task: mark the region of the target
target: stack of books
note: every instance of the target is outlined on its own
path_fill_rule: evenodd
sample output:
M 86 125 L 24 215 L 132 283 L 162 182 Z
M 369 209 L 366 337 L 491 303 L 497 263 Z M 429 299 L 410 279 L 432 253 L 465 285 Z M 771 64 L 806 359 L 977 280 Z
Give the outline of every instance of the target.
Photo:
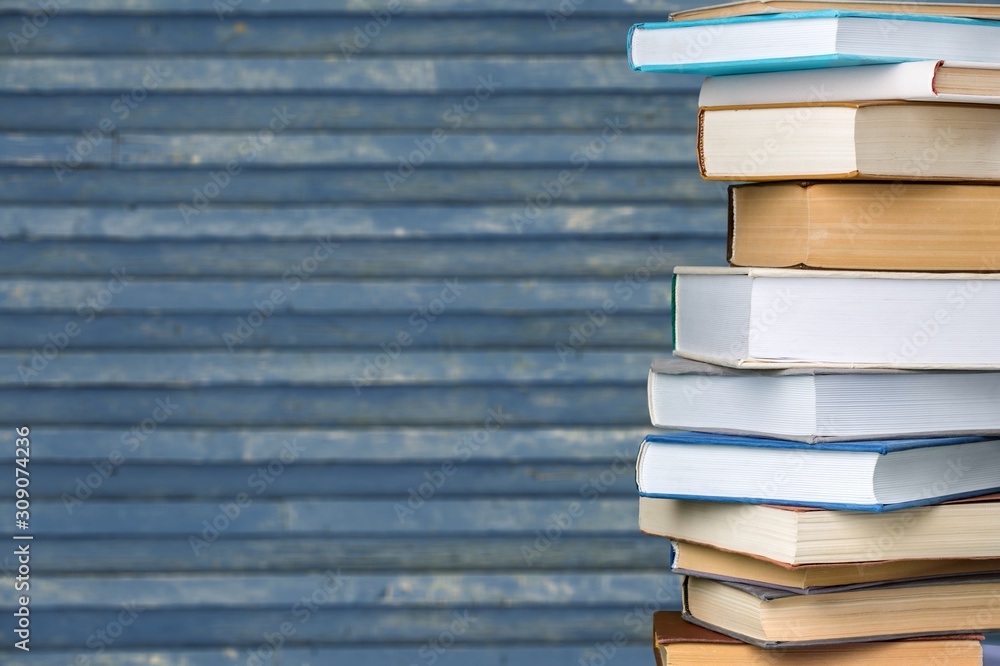
M 673 540 L 672 570 L 683 575 L 683 613 L 659 612 L 654 621 L 654 647 L 660 664 L 862 664 L 889 663 L 982 664 L 982 633 L 1000 629 L 1000 19 L 1000 8 L 979 5 L 753 0 L 681 13 L 665 23 L 635 25 L 629 33 L 629 63 L 638 71 L 708 74 L 699 97 L 698 162 L 703 178 L 747 182 L 729 188 L 728 268 L 676 268 L 673 304 L 674 358 L 653 361 L 649 376 L 649 407 L 653 426 L 679 432 L 647 436 L 637 462 L 641 530 Z

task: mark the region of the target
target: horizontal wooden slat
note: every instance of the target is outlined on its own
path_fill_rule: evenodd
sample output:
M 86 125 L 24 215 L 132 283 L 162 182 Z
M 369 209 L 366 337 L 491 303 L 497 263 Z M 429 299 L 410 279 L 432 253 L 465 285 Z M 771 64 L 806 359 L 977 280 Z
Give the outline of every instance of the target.
M 487 134 L 449 133 L 443 130 L 438 134 L 344 134 L 283 132 L 262 146 L 252 163 L 254 167 L 290 166 L 295 167 L 360 167 L 382 166 L 395 171 L 402 158 L 417 166 L 545 165 L 562 166 L 568 168 L 588 168 L 589 164 L 605 166 L 667 166 L 690 163 L 696 152 L 693 132 L 647 133 L 629 132 L 624 119 L 608 119 L 606 128 L 586 132 L 559 134 L 548 132 L 541 134 L 491 132 Z M 247 134 L 138 134 L 129 132 L 121 134 L 116 166 L 143 168 L 190 166 L 224 167 L 232 160 L 243 161 L 250 150 Z
M 196 223 L 186 223 L 175 206 L 145 207 L 15 205 L 0 207 L 0 237 L 9 242 L 20 240 L 108 240 L 129 241 L 214 240 L 247 243 L 258 241 L 313 241 L 324 237 L 341 242 L 365 239 L 392 240 L 436 240 L 487 237 L 491 239 L 541 237 L 551 243 L 560 238 L 588 239 L 641 237 L 646 240 L 671 236 L 725 237 L 725 188 L 720 189 L 715 205 L 634 204 L 578 206 L 554 204 L 519 229 L 511 221 L 512 214 L 523 214 L 524 205 L 406 206 L 381 205 L 365 206 L 335 205 L 320 207 L 249 207 L 213 206 L 197 214 Z M 268 245 L 272 251 L 279 251 L 280 246 Z
M 615 646 L 612 632 L 604 639 L 551 647 L 531 647 L 496 645 L 481 647 L 455 647 L 436 656 L 435 666 L 507 666 L 512 663 L 521 666 L 549 666 L 556 664 L 596 663 L 602 658 L 601 647 L 608 653 L 613 646 L 615 666 L 650 666 L 650 649 L 638 639 L 634 641 L 635 646 Z M 246 652 L 229 648 L 179 649 L 163 650 L 149 649 L 140 651 L 115 649 L 98 657 L 88 652 L 34 650 L 28 655 L 0 652 L 0 656 L 8 666 L 67 666 L 80 654 L 100 666 L 159 666 L 163 664 L 182 664 L 186 666 L 245 666 L 249 658 Z M 255 655 L 260 666 L 343 664 L 354 666 L 410 666 L 419 661 L 418 650 L 424 645 L 416 644 L 407 647 L 317 648 L 281 648 L 268 657 L 266 649 Z
M 363 536 L 282 534 L 279 539 L 269 535 L 237 535 L 226 532 L 195 556 L 191 544 L 175 535 L 143 535 L 112 537 L 46 537 L 44 548 L 36 548 L 32 554 L 32 565 L 47 574 L 102 574 L 183 572 L 194 573 L 274 572 L 319 571 L 340 567 L 344 572 L 508 571 L 526 568 L 522 539 L 507 536 L 405 535 Z M 669 541 L 638 534 L 603 535 L 582 533 L 565 535 L 554 541 L 540 556 L 531 558 L 530 571 L 607 571 L 667 570 L 670 550 Z M 17 572 L 17 559 L 10 553 L 0 555 L 0 573 L 11 588 Z
M 342 280 L 316 279 L 303 282 L 264 280 L 145 280 L 109 270 L 107 279 L 49 280 L 0 280 L 0 311 L 64 311 L 77 313 L 76 323 L 83 325 L 99 309 L 103 312 L 151 312 L 232 313 L 234 330 L 237 317 L 247 317 L 253 310 L 267 311 L 266 300 L 275 306 L 276 316 L 283 312 L 306 313 L 402 313 L 398 326 L 405 330 L 427 329 L 435 322 L 417 310 L 444 298 L 452 300 L 437 317 L 456 312 L 567 312 L 584 314 L 587 309 L 600 308 L 610 299 L 618 306 L 616 312 L 668 313 L 670 304 L 670 280 L 656 277 L 642 283 L 633 275 L 632 282 L 611 280 L 471 280 L 463 278 L 447 283 L 443 280 Z M 423 328 L 408 319 L 416 312 L 415 320 L 427 320 Z M 442 311 L 443 300 L 433 308 Z
M 555 496 L 572 494 L 584 489 L 595 494 L 599 491 L 607 496 L 630 497 L 635 494 L 634 453 L 619 449 L 620 458 L 609 448 L 605 461 L 484 464 L 473 459 L 463 462 L 474 451 L 468 448 L 444 462 L 434 461 L 412 464 L 297 464 L 297 444 L 290 442 L 283 458 L 277 456 L 258 465 L 148 465 L 128 461 L 128 456 L 94 460 L 92 464 L 70 465 L 32 464 L 32 497 L 59 499 L 66 495 L 79 498 L 144 500 L 194 497 L 230 499 L 242 492 L 253 493 L 264 486 L 268 497 L 394 497 L 404 500 L 412 493 L 434 491 L 434 497 L 474 497 Z M 13 476 L 0 478 L 0 492 L 14 497 L 15 484 Z M 636 449 L 640 439 L 628 449 Z
M 329 388 L 248 387 L 175 389 L 169 388 L 92 388 L 80 389 L 19 387 L 0 389 L 0 421 L 22 424 L 75 425 L 141 424 L 166 402 L 176 406 L 169 418 L 171 425 L 208 427 L 285 426 L 369 427 L 374 426 L 480 426 L 489 409 L 503 408 L 511 427 L 560 426 L 631 426 L 648 421 L 645 381 L 622 384 L 606 383 L 590 386 L 531 384 L 526 385 L 380 386 Z
M 83 136 L 66 133 L 56 134 L 1 133 L 0 138 L 0 166 L 43 166 L 66 161 L 71 152 L 75 154 L 75 164 L 81 166 L 112 165 L 112 138 L 103 136 L 90 140 Z
M 321 58 L 238 58 L 118 57 L 96 58 L 21 57 L 0 60 L 0 93 L 60 92 L 74 91 L 126 93 L 138 86 L 145 90 L 201 93 L 276 91 L 330 93 L 346 92 L 439 93 L 470 95 L 479 90 L 480 97 L 487 97 L 495 91 L 597 92 L 675 89 L 689 91 L 701 78 L 689 76 L 659 77 L 630 71 L 624 53 L 616 56 L 548 57 L 517 58 L 513 57 L 364 57 L 348 62 L 338 55 Z
M 508 131 L 601 129 L 606 118 L 621 117 L 632 131 L 682 130 L 694 133 L 696 124 L 698 81 L 685 91 L 630 93 L 584 92 L 550 95 L 543 92 L 519 94 L 499 91 L 468 115 L 444 117 L 455 104 L 464 102 L 466 92 L 442 96 L 431 94 L 309 94 L 205 93 L 196 96 L 158 91 L 132 107 L 111 106 L 117 98 L 104 93 L 0 94 L 0 131 L 46 130 L 50 131 L 93 130 L 103 118 L 109 118 L 118 130 L 231 131 L 257 131 L 267 126 L 276 108 L 286 107 L 295 114 L 295 130 L 319 130 L 390 131 L 452 129 L 459 123 L 463 131 L 503 130 Z
M 626 352 L 581 350 L 571 356 L 559 354 L 556 349 L 541 351 L 480 351 L 444 352 L 425 350 L 409 350 L 397 343 L 398 351 L 375 367 L 373 359 L 380 354 L 389 354 L 373 344 L 369 357 L 355 352 L 242 351 L 237 353 L 196 351 L 100 352 L 65 351 L 42 371 L 25 382 L 19 378 L 18 367 L 30 368 L 32 356 L 29 352 L 0 352 L 0 386 L 55 386 L 68 387 L 161 386 L 173 388 L 207 386 L 353 386 L 364 379 L 364 386 L 403 385 L 522 384 L 530 383 L 583 385 L 587 384 L 644 382 L 656 350 L 643 350 Z
M 629 204 L 659 202 L 666 204 L 719 203 L 723 185 L 700 180 L 693 161 L 688 167 L 630 167 L 604 168 L 596 163 L 584 171 L 573 171 L 568 157 L 564 167 L 484 168 L 420 168 L 401 183 L 386 178 L 400 172 L 381 168 L 326 169 L 244 169 L 216 194 L 211 169 L 144 170 L 81 169 L 63 174 L 62 182 L 57 180 L 53 168 L 0 168 L 0 203 L 35 203 L 41 190 L 50 203 L 114 204 L 137 203 L 174 205 L 178 219 L 197 226 L 200 211 L 209 209 L 216 204 L 279 204 L 304 205 L 337 203 L 354 204 L 517 204 L 521 228 L 531 227 L 531 218 L 550 203 L 550 190 L 559 192 L 558 202 L 568 204 Z M 564 186 L 560 193 L 554 184 L 565 171 Z
M 223 12 L 223 18 L 232 17 L 234 13 L 277 15 L 292 13 L 323 14 L 366 14 L 370 11 L 386 10 L 387 0 L 290 0 L 277 6 L 267 0 L 244 0 L 229 3 L 235 12 Z M 63 8 L 67 13 L 122 14 L 134 13 L 173 14 L 197 14 L 217 16 L 217 8 L 195 0 L 79 0 L 70 7 Z M 475 0 L 408 0 L 404 5 L 407 14 L 511 14 L 542 15 L 547 7 L 541 7 L 531 0 L 512 0 L 506 3 L 485 5 Z M 666 13 L 697 4 L 694 0 L 647 0 L 640 4 L 626 0 L 590 0 L 577 10 L 582 14 L 592 12 L 632 15 L 638 13 L 650 20 L 649 12 Z M 0 0 L 0 10 L 33 13 L 38 11 L 38 6 L 27 0 Z
M 622 349 L 653 348 L 667 355 L 672 347 L 669 305 L 659 311 L 638 314 L 625 311 L 615 313 L 598 329 L 584 311 L 573 314 L 553 314 L 503 315 L 448 313 L 412 339 L 411 349 L 443 348 L 447 349 L 506 348 L 515 340 L 518 347 L 554 350 L 559 342 L 572 346 L 579 344 L 571 335 L 584 329 L 586 349 L 618 348 Z M 142 314 L 102 314 L 83 326 L 67 346 L 74 350 L 97 349 L 228 349 L 230 345 L 224 335 L 231 334 L 238 325 L 233 314 L 148 313 Z M 272 316 L 249 337 L 231 346 L 241 349 L 372 349 L 373 344 L 391 343 L 401 330 L 409 329 L 408 317 L 399 314 L 334 316 L 283 312 L 280 316 Z M 70 323 L 86 323 L 71 311 L 54 314 L 13 314 L 9 310 L 0 329 L 0 348 L 18 348 L 51 355 L 56 347 L 49 348 Z
M 616 606 L 645 601 L 650 592 L 662 587 L 671 589 L 670 601 L 680 602 L 678 577 L 666 571 L 654 573 L 611 573 L 561 574 L 552 573 L 428 574 L 348 574 L 334 570 L 313 573 L 272 575 L 198 575 L 86 577 L 42 577 L 32 586 L 35 596 L 32 608 L 41 612 L 82 608 L 95 609 L 116 607 L 123 601 L 133 602 L 148 611 L 211 606 L 217 609 L 246 607 L 281 609 L 291 607 L 317 590 L 326 590 L 329 597 L 324 608 L 348 607 L 404 608 L 421 607 L 545 606 L 566 605 Z M 18 596 L 15 590 L 1 589 L 0 603 L 13 607 Z
M 613 606 L 585 606 L 562 608 L 391 609 L 306 607 L 307 599 L 296 617 L 292 609 L 177 609 L 141 612 L 114 642 L 114 651 L 131 647 L 163 647 L 238 646 L 246 658 L 245 648 L 268 647 L 264 636 L 278 632 L 285 621 L 296 631 L 286 642 L 287 646 L 425 645 L 427 654 L 434 654 L 433 649 L 442 650 L 442 632 L 446 632 L 444 642 L 450 644 L 453 635 L 456 645 L 520 645 L 595 644 L 609 640 L 617 633 L 635 629 L 636 643 L 649 649 L 652 611 L 643 612 L 643 602 Z M 31 644 L 32 649 L 83 649 L 89 637 L 119 621 L 120 608 L 104 610 L 84 609 L 40 611 L 33 617 L 32 628 L 39 632 Z M 651 609 L 678 607 L 678 603 L 658 603 L 653 600 Z M 460 620 L 469 609 L 469 618 L 454 631 L 448 628 Z M 12 616 L 4 621 L 6 633 L 12 636 Z M 419 648 L 414 648 L 410 659 L 420 664 Z
M 222 430 L 175 428 L 167 423 L 146 435 L 141 446 L 133 446 L 122 428 L 56 428 L 40 425 L 31 428 L 32 461 L 36 463 L 87 462 L 102 460 L 119 454 L 125 457 L 128 464 L 158 462 L 220 464 L 245 464 L 266 463 L 279 457 L 292 441 L 298 450 L 297 459 L 302 463 L 398 463 L 468 458 L 463 442 L 468 442 L 478 429 L 448 428 L 281 429 L 273 428 L 229 429 Z M 489 446 L 477 445 L 473 453 L 475 462 L 572 460 L 581 463 L 600 463 L 623 452 L 633 456 L 642 438 L 651 429 L 641 423 L 631 427 L 581 428 L 499 429 L 489 434 Z
M 139 389 L 135 388 L 74 390 L 68 389 L 0 389 L 0 417 L 7 422 L 70 425 L 140 424 L 164 402 L 180 406 L 170 415 L 170 423 L 177 426 L 372 426 L 479 426 L 488 410 L 501 405 L 509 415 L 509 424 L 516 427 L 586 425 L 634 425 L 648 419 L 644 383 L 623 385 L 601 385 L 592 387 L 552 386 L 368 387 L 357 393 L 354 388 L 299 389 L 291 388 Z
M 345 17 L 318 13 L 296 16 L 245 16 L 220 23 L 217 16 L 167 15 L 148 16 L 120 15 L 90 16 L 72 14 L 73 6 L 30 40 L 3 40 L 0 50 L 4 55 L 176 55 L 180 54 L 303 55 L 351 54 L 352 58 L 388 54 L 579 54 L 592 55 L 602 53 L 621 55 L 623 39 L 633 21 L 625 17 L 597 17 L 580 15 L 564 21 L 554 14 L 552 24 L 543 17 L 491 16 L 482 18 L 443 15 L 432 17 L 396 13 L 387 18 L 387 3 L 382 4 L 380 18 L 361 11 Z M 19 34 L 24 27 L 20 15 L 0 16 L 0 35 Z
M 124 267 L 130 274 L 143 277 L 295 276 L 294 271 L 314 277 L 458 277 L 483 278 L 531 276 L 536 277 L 621 277 L 642 268 L 654 275 L 665 276 L 681 261 L 689 265 L 722 265 L 725 253 L 723 237 L 642 240 L 568 240 L 460 241 L 422 240 L 334 241 L 327 239 L 281 243 L 208 241 L 171 243 L 163 242 L 122 244 L 93 242 L 71 244 L 64 242 L 29 243 L 9 242 L 0 244 L 0 276 L 102 276 L 112 267 Z M 654 252 L 656 261 L 648 261 Z
M 382 499 L 354 500 L 266 500 L 251 491 L 249 504 L 240 509 L 235 520 L 224 516 L 226 501 L 119 502 L 92 500 L 72 505 L 72 514 L 61 501 L 42 500 L 32 503 L 32 529 L 39 539 L 50 539 L 64 535 L 104 536 L 175 535 L 179 537 L 197 536 L 217 519 L 227 535 L 312 534 L 384 536 L 388 534 L 425 536 L 474 534 L 495 535 L 505 534 L 531 548 L 537 531 L 550 527 L 565 534 L 637 535 L 637 498 L 585 498 L 580 495 L 555 499 L 467 499 L 433 498 L 401 520 L 397 512 L 399 501 Z M 2 522 L 4 534 L 13 534 L 13 511 Z M 558 521 L 565 522 L 568 515 L 570 525 L 565 528 L 558 527 Z

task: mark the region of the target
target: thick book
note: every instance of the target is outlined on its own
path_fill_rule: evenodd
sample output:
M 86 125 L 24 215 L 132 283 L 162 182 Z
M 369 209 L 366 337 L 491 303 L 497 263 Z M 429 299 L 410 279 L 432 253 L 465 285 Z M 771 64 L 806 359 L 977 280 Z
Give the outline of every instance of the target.
M 861 588 L 884 583 L 1000 573 L 1000 558 L 969 559 L 962 558 L 912 560 L 891 560 L 830 564 L 790 565 L 695 543 L 674 541 L 672 545 L 671 569 L 674 573 L 726 581 L 753 584 L 804 594 Z
M 731 186 L 729 192 L 728 260 L 733 266 L 798 267 L 859 270 L 989 272 L 1000 269 L 1000 224 L 1000 187 L 994 184 L 891 182 L 831 182 L 803 181 Z
M 1000 440 L 974 437 L 955 437 L 811 444 L 773 439 L 704 433 L 683 432 L 666 435 L 648 435 L 641 444 L 636 465 L 636 480 L 640 496 L 746 503 L 765 503 L 872 512 L 889 511 L 1000 491 Z
M 850 643 L 766 650 L 686 621 L 679 611 L 658 611 L 653 615 L 654 653 L 658 666 L 744 666 L 748 664 L 773 664 L 777 666 L 822 666 L 834 663 L 843 666 L 870 666 L 874 664 L 945 664 L 949 666 L 981 666 L 983 655 L 981 643 L 984 637 L 976 634 L 930 637 L 918 639 L 865 643 Z
M 886 513 L 872 513 L 754 504 L 711 502 L 639 497 L 639 528 L 646 534 L 697 543 L 790 565 L 829 564 L 904 560 L 1000 558 L 1000 494 Z
M 869 102 L 702 108 L 699 113 L 698 156 L 700 172 L 705 179 L 747 181 L 828 179 L 913 180 L 967 180 L 990 181 L 1000 179 L 1000 106 L 883 101 Z
M 1000 593 L 1000 576 L 977 577 L 888 584 L 863 589 L 804 595 L 763 587 L 687 576 L 682 583 L 683 619 L 762 647 L 899 639 L 912 636 L 953 634 L 961 632 L 985 632 L 1000 629 L 1000 613 L 996 608 Z
M 1000 435 L 1000 372 L 926 372 L 902 370 L 853 370 L 833 368 L 794 368 L 782 370 L 743 370 L 679 358 L 666 358 L 653 360 L 648 377 L 648 402 L 652 424 L 659 428 L 758 436 L 807 442 L 926 437 L 953 435 Z
M 740 1 L 676 11 L 670 14 L 667 20 L 676 21 L 683 21 L 778 13 L 812 11 L 832 9 L 891 14 L 926 14 L 995 20 L 1000 18 L 1000 6 L 987 4 L 939 2 L 888 2 L 877 0 L 738 0 Z
M 681 21 L 635 24 L 628 33 L 628 53 L 630 66 L 638 71 L 717 75 L 877 64 L 923 60 L 953 60 L 977 62 L 1000 62 L 1000 24 L 990 21 L 933 15 L 861 12 L 833 9 L 826 10 Z
M 1000 64 L 945 61 L 939 60 L 868 66 L 788 71 L 709 77 L 702 84 L 699 100 L 699 107 L 736 107 L 789 104 L 838 103 L 885 100 L 962 103 L 1000 104 Z
M 836 367 L 962 370 L 990 370 L 1000 368 L 1000 274 L 831 271 L 761 268 L 679 267 L 674 269 L 673 300 L 674 353 L 682 357 L 741 368 Z

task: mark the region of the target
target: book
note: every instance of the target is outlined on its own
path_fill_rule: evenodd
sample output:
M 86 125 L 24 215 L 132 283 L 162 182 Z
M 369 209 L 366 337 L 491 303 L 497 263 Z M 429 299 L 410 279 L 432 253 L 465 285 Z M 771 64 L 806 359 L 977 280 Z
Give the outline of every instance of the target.
M 683 619 L 762 647 L 896 639 L 912 636 L 988 631 L 1000 628 L 1000 611 L 996 608 L 1000 595 L 1000 578 L 992 575 L 972 579 L 966 578 L 886 584 L 862 589 L 805 595 L 763 587 L 687 576 L 682 583 Z
M 788 565 L 743 554 L 694 543 L 674 541 L 672 545 L 671 570 L 675 573 L 719 580 L 753 584 L 807 594 L 826 591 L 852 589 L 890 582 L 921 580 L 966 575 L 1000 574 L 1000 558 L 971 559 L 958 557 L 943 559 L 891 560 L 830 564 Z
M 1000 435 L 1000 372 L 925 372 L 885 369 L 855 370 L 832 368 L 794 368 L 782 370 L 740 370 L 678 358 L 654 359 L 648 377 L 648 401 L 652 425 L 661 428 L 758 436 L 807 442 L 954 435 Z
M 983 650 L 980 642 L 984 637 L 977 634 L 930 637 L 918 639 L 865 643 L 849 643 L 803 647 L 764 649 L 686 621 L 678 611 L 656 611 L 653 616 L 654 652 L 658 666 L 744 666 L 748 664 L 773 664 L 777 666 L 821 666 L 835 663 L 844 666 L 869 666 L 876 663 L 903 666 L 920 663 L 945 664 L 949 666 L 978 666 L 982 664 Z
M 699 110 L 698 157 L 700 171 L 705 179 L 748 181 L 821 179 L 1000 180 L 1000 106 L 887 101 L 744 107 L 708 107 Z
M 673 302 L 674 353 L 679 356 L 735 367 L 751 368 L 818 367 L 938 369 L 945 370 L 1000 368 L 1000 274 L 829 271 L 762 268 L 675 267 L 674 271 Z
M 923 271 L 988 271 L 1000 269 L 1000 227 L 994 221 L 1000 218 L 1000 187 L 990 184 L 847 182 L 810 182 L 806 181 L 731 186 L 729 192 L 728 260 L 733 266 L 800 267 L 860 270 Z
M 938 503 L 950 499 L 1000 491 L 1000 440 L 971 437 L 952 437 L 810 444 L 773 439 L 718 434 L 684 432 L 667 435 L 648 435 L 641 444 L 636 465 L 636 480 L 640 496 L 752 503 L 765 503 L 859 511 L 880 512 Z
M 825 10 L 636 24 L 629 30 L 627 43 L 630 67 L 638 71 L 715 75 L 888 63 L 921 60 L 953 60 L 979 62 L 1000 62 L 1000 25 L 992 21 L 922 14 L 900 14 L 829 9 Z
M 735 107 L 786 104 L 837 103 L 886 100 L 963 103 L 1000 104 L 1000 64 L 939 61 L 917 61 L 895 64 L 757 73 L 709 77 L 702 83 L 699 99 L 699 107 Z
M 639 497 L 639 529 L 646 534 L 706 545 L 790 565 L 854 563 L 890 560 L 1000 558 L 1000 493 L 972 499 L 882 513 L 872 513 L 770 505 L 696 501 Z
M 674 12 L 669 15 L 668 20 L 675 21 L 683 21 L 788 12 L 797 12 L 836 9 L 852 11 L 864 11 L 891 14 L 926 14 L 985 19 L 1000 19 L 1000 6 L 984 4 L 939 2 L 887 2 L 878 0 L 741 0 L 740 1 L 695 8 Z

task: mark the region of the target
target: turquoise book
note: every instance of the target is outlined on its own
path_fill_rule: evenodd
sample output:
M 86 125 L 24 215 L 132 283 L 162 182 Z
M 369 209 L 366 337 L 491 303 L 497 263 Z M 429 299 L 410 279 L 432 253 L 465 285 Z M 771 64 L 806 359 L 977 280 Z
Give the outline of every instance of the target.
M 639 494 L 645 497 L 801 506 L 853 511 L 878 512 L 935 504 L 948 500 L 979 495 L 1000 490 L 1000 440 L 977 437 L 947 437 L 810 444 L 752 437 L 689 432 L 648 436 L 642 443 L 636 465 L 636 478 Z
M 723 75 L 896 63 L 923 60 L 951 60 L 992 63 L 1000 62 L 1000 22 L 947 16 L 912 14 L 890 14 L 837 10 L 814 11 L 636 24 L 628 32 L 629 65 L 636 71 L 708 75 Z M 814 102 L 823 102 L 821 90 Z

